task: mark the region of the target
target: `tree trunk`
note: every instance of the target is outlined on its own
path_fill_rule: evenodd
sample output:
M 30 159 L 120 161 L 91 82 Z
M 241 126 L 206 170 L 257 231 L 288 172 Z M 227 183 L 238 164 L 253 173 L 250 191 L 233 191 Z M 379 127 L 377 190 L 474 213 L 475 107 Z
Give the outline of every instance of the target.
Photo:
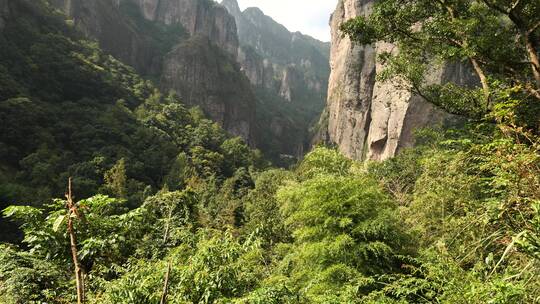
M 71 178 L 69 178 L 68 187 L 68 193 L 66 194 L 68 211 L 68 232 L 70 236 L 70 245 L 72 257 L 74 265 L 74 269 L 76 282 L 77 294 L 77 304 L 84 304 L 84 287 L 83 274 L 78 258 L 78 253 L 76 243 L 76 238 L 75 231 L 73 225 L 73 216 L 77 216 L 76 207 L 73 201 L 72 192 L 72 185 Z
M 164 283 L 162 296 L 160 302 L 160 304 L 166 304 L 167 302 L 167 298 L 169 286 L 169 279 L 171 268 L 171 262 L 169 262 L 167 268 L 166 274 L 165 275 L 165 279 Z
M 526 47 L 530 62 L 531 62 L 531 66 L 534 78 L 536 82 L 536 89 L 540 91 L 540 60 L 538 54 L 538 52 L 535 46 L 534 41 L 535 37 L 532 33 L 528 33 L 530 34 L 525 35 L 525 39 Z
M 486 75 L 477 60 L 473 58 L 469 58 L 472 64 L 475 71 L 479 78 L 481 83 L 484 96 L 486 102 L 486 106 L 489 111 L 491 95 L 490 90 L 489 83 Z
M 170 225 L 173 211 L 173 207 L 171 206 L 169 210 L 168 215 L 166 222 L 165 227 L 163 238 L 163 243 L 166 244 L 168 240 L 170 231 Z

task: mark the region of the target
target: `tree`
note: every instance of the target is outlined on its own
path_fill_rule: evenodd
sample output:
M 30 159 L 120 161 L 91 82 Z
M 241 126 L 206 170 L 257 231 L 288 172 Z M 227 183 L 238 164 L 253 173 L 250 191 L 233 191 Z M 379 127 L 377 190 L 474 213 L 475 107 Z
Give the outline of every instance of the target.
M 291 231 L 294 240 L 282 262 L 288 265 L 286 273 L 298 288 L 305 288 L 309 300 L 318 303 L 339 302 L 339 296 L 351 296 L 351 291 L 356 287 L 364 285 L 362 280 L 367 277 L 400 271 L 402 261 L 399 256 L 411 253 L 408 247 L 409 237 L 403 231 L 394 211 L 395 205 L 383 191 L 376 181 L 366 176 L 340 173 L 346 168 L 341 168 L 333 174 L 321 171 L 300 182 L 290 183 L 278 191 L 277 198 L 287 226 Z M 328 149 L 318 149 L 311 153 L 300 167 L 306 169 L 318 155 L 333 155 Z M 345 159 L 340 160 L 334 155 L 334 162 L 343 163 Z M 352 291 L 352 297 L 357 296 Z
M 441 106 L 453 113 L 464 115 L 474 118 L 483 118 L 484 114 L 492 114 L 498 103 L 509 103 L 508 95 L 526 100 L 540 101 L 540 82 L 538 82 L 538 36 L 540 32 L 540 5 L 538 1 L 516 0 L 484 0 L 480 1 L 472 0 L 382 0 L 375 3 L 372 14 L 367 17 L 361 16 L 344 23 L 341 28 L 352 40 L 365 44 L 384 41 L 396 44 L 400 48 L 397 54 L 382 53 L 381 58 L 387 65 L 386 71 L 379 76 L 385 80 L 397 77 L 403 81 L 404 85 L 429 101 Z M 426 83 L 425 77 L 432 70 L 431 66 L 437 62 L 441 63 L 458 62 L 471 66 L 477 75 L 482 88 L 480 93 L 474 88 L 455 84 L 431 85 Z
M 279 188 L 283 187 L 288 182 L 294 179 L 294 175 L 290 172 L 283 170 L 270 170 L 264 172 L 257 176 L 254 189 L 250 190 L 247 196 L 243 199 L 245 212 L 245 220 L 246 222 L 242 228 L 245 234 L 255 233 L 264 241 L 263 245 L 269 246 L 273 246 L 281 242 L 286 242 L 290 240 L 290 233 L 284 223 L 283 217 L 280 211 L 280 206 L 275 196 Z
M 125 160 L 126 159 L 122 158 L 117 161 L 115 165 L 109 170 L 104 174 L 105 185 L 108 190 L 118 198 L 127 198 L 127 182 L 126 171 Z

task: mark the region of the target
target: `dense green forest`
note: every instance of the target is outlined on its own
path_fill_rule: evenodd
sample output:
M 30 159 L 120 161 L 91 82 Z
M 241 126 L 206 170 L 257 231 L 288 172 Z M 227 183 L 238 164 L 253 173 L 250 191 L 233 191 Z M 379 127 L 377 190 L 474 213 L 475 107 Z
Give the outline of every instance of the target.
M 539 62 L 540 8 L 539 1 L 475 0 L 379 0 L 370 16 L 353 19 L 342 26 L 343 33 L 360 43 L 391 42 L 399 46 L 400 52 L 381 56 L 387 67 L 381 78 L 398 79 L 422 97 L 467 120 L 463 128 L 451 130 L 432 128 L 417 131 L 417 145 L 384 162 L 355 162 L 330 147 L 315 147 L 301 162 L 288 169 L 275 169 L 240 139 L 229 137 L 218 125 L 204 118 L 200 109 L 187 109 L 173 93 L 163 93 L 128 67 L 101 51 L 94 42 L 89 42 L 44 1 L 14 1 L 18 15 L 0 33 L 0 203 L 5 218 L 0 219 L 0 303 L 76 303 L 78 289 L 86 303 L 443 303 L 540 303 L 540 66 Z M 471 64 L 479 78 L 479 88 L 428 84 L 423 81 L 433 64 L 455 61 Z M 72 176 L 74 201 L 65 191 Z

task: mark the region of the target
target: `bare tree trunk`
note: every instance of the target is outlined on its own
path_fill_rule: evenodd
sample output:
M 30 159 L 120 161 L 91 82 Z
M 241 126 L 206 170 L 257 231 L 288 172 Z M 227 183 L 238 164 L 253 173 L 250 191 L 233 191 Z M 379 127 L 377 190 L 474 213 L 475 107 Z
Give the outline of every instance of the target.
M 168 215 L 166 222 L 163 238 L 163 243 L 166 244 L 168 240 L 170 232 L 170 225 L 173 211 L 173 207 L 171 206 L 169 210 Z
M 78 216 L 77 212 L 76 207 L 73 201 L 72 192 L 72 181 L 69 177 L 68 188 L 68 193 L 66 194 L 68 211 L 68 232 L 70 236 L 70 245 L 72 257 L 74 265 L 74 269 L 76 281 L 77 295 L 77 304 L 84 304 L 84 283 L 83 274 L 78 258 L 78 254 L 76 242 L 76 238 L 75 231 L 73 225 L 73 216 Z
M 162 298 L 161 296 L 160 304 L 166 304 L 167 302 L 167 298 L 169 287 L 169 279 L 171 268 L 171 264 L 170 260 L 167 267 L 167 271 L 165 275 L 165 279 L 163 289 Z
M 527 52 L 531 63 L 531 66 L 534 78 L 536 82 L 536 89 L 540 91 L 540 60 L 538 54 L 538 52 L 533 41 L 534 37 L 531 32 L 530 34 L 525 35 L 525 40 Z
M 476 59 L 472 58 L 470 58 L 470 60 L 476 73 L 480 79 L 484 96 L 488 110 L 489 110 L 491 96 L 489 84 L 487 77 L 482 68 Z

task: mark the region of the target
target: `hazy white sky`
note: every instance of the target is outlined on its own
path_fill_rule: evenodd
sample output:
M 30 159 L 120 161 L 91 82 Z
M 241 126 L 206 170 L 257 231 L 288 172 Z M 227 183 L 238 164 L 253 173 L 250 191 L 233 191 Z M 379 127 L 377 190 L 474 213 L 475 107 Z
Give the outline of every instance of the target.
M 264 13 L 285 26 L 292 32 L 297 31 L 307 34 L 324 41 L 330 41 L 329 19 L 337 4 L 337 0 L 237 0 L 242 10 L 248 7 L 259 7 Z

